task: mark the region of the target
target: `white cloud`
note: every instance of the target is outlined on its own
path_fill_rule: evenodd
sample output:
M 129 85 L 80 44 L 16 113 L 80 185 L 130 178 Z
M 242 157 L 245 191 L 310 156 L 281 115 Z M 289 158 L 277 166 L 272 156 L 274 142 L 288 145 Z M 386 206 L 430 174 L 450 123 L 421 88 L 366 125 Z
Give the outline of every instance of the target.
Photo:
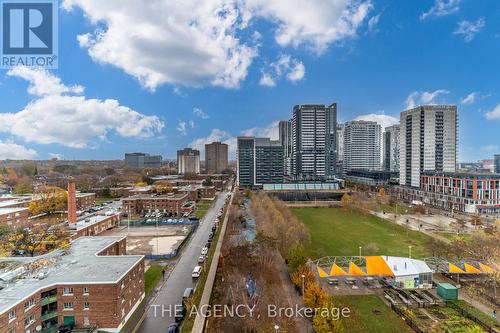
M 486 152 L 497 152 L 499 148 L 499 146 L 497 145 L 487 145 L 481 148 L 481 149 Z
M 372 1 L 346 0 L 329 1 L 319 0 L 247 0 L 246 2 L 251 12 L 258 16 L 265 18 L 277 24 L 278 27 L 275 32 L 275 39 L 279 45 L 297 47 L 303 44 L 318 53 L 324 52 L 331 44 L 355 37 L 358 29 L 366 18 L 373 7 Z
M 58 144 L 69 147 L 82 148 L 93 146 L 99 142 L 107 139 L 109 133 L 113 132 L 122 137 L 146 138 L 160 132 L 164 126 L 163 122 L 156 116 L 147 116 L 119 104 L 118 100 L 110 99 L 103 100 L 95 99 L 88 99 L 84 96 L 78 95 L 84 91 L 82 86 L 67 86 L 62 83 L 59 78 L 45 70 L 26 68 L 9 70 L 8 75 L 22 78 L 30 82 L 29 92 L 36 97 L 22 110 L 16 113 L 0 113 L 0 132 L 6 132 L 28 141 L 43 144 Z
M 406 104 L 406 108 L 409 109 L 416 107 L 417 105 L 424 104 L 436 104 L 436 100 L 439 96 L 447 94 L 449 94 L 449 91 L 443 89 L 439 89 L 431 92 L 421 92 L 415 91 L 411 93 L 410 93 L 405 102 Z
M 190 120 L 188 123 L 190 128 L 193 129 L 195 128 L 195 124 L 193 120 Z
M 37 152 L 34 150 L 12 142 L 5 142 L 0 140 L 0 160 L 8 159 L 17 160 L 21 160 L 32 159 L 37 156 Z
M 460 100 L 461 104 L 465 105 L 469 105 L 474 103 L 476 98 L 477 94 L 476 92 L 471 92 L 471 93 L 464 97 Z
M 263 86 L 271 87 L 275 87 L 276 85 L 276 83 L 272 76 L 269 73 L 263 72 L 260 79 L 259 84 Z
M 193 114 L 198 117 L 202 119 L 209 119 L 209 115 L 201 109 L 199 108 L 193 108 Z
M 50 158 L 52 159 L 56 159 L 61 160 L 63 157 L 63 155 L 59 153 L 49 153 Z
M 377 28 L 376 28 L 380 19 L 381 14 L 379 14 L 372 17 L 368 20 L 368 31 L 371 32 L 376 32 L 377 30 Z
M 485 27 L 486 23 L 484 18 L 479 18 L 477 21 L 473 22 L 465 20 L 458 22 L 458 24 L 456 30 L 452 33 L 456 35 L 461 35 L 463 36 L 465 41 L 468 42 L 472 41 L 477 33 L 479 32 Z
M 395 117 L 382 114 L 369 114 L 365 115 L 361 115 L 355 118 L 354 120 L 374 121 L 381 125 L 382 129 L 384 129 L 387 127 L 398 124 L 399 123 L 399 119 Z
M 276 61 L 269 64 L 264 68 L 262 69 L 262 73 L 261 78 L 259 84 L 264 86 L 271 87 L 276 86 L 276 81 L 280 79 L 284 74 L 288 80 L 292 82 L 297 82 L 303 79 L 305 75 L 305 67 L 302 62 L 293 58 L 289 55 L 280 55 Z
M 185 136 L 186 134 L 187 136 L 186 122 L 181 120 L 178 124 L 177 131 L 181 133 L 180 134 Z
M 240 134 L 244 136 L 267 137 L 273 140 L 278 140 L 279 138 L 279 121 L 272 121 L 268 126 L 262 127 L 255 127 L 244 130 Z
M 494 109 L 484 114 L 488 120 L 500 120 L 500 104 L 498 104 Z
M 421 14 L 420 19 L 423 20 L 429 17 L 440 17 L 450 15 L 455 13 L 459 11 L 460 7 L 461 0 L 436 0 L 433 6 L 428 11 Z
M 112 65 L 134 77 L 145 87 L 152 90 L 163 84 L 186 86 L 204 86 L 209 85 L 236 88 L 247 76 L 248 69 L 257 54 L 261 36 L 251 23 L 263 19 L 276 26 L 274 39 L 283 47 L 304 45 L 317 53 L 323 52 L 331 45 L 356 36 L 358 30 L 373 7 L 371 0 L 338 0 L 334 1 L 314 0 L 206 0 L 202 1 L 140 0 L 64 0 L 62 7 L 66 10 L 80 9 L 96 30 L 77 36 L 81 47 L 87 49 L 90 56 L 95 62 Z M 250 37 L 243 41 L 242 34 Z

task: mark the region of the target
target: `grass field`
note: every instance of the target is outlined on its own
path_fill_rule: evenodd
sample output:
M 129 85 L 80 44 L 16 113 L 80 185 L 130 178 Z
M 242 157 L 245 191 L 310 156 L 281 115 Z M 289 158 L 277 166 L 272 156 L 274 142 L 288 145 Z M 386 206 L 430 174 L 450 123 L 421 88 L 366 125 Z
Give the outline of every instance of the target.
M 335 256 L 357 256 L 359 252 L 359 246 L 366 247 L 365 251 L 362 250 L 362 255 L 379 255 L 408 256 L 409 250 L 408 246 L 412 245 L 412 257 L 424 257 L 430 255 L 424 245 L 431 237 L 417 231 L 412 231 L 370 214 L 363 214 L 357 211 L 353 211 L 337 208 L 299 208 L 291 210 L 293 214 L 303 221 L 311 234 L 311 242 L 307 249 L 309 257 L 317 258 L 328 255 Z M 373 248 L 369 254 L 369 247 Z M 374 250 L 373 243 L 376 247 Z
M 204 217 L 208 210 L 210 208 L 214 201 L 210 200 L 200 200 L 196 205 L 197 208 L 196 213 L 196 218 L 200 219 Z
M 145 291 L 146 297 L 152 292 L 162 277 L 162 267 L 160 266 L 150 266 L 146 272 L 145 273 L 145 279 L 144 277 L 145 285 Z
M 351 296 L 335 296 L 335 306 L 339 308 L 348 307 L 350 310 L 350 317 L 341 319 L 346 332 L 367 333 L 408 333 L 413 332 L 399 316 L 386 305 L 385 305 L 381 299 L 374 295 L 360 296 L 349 295 Z

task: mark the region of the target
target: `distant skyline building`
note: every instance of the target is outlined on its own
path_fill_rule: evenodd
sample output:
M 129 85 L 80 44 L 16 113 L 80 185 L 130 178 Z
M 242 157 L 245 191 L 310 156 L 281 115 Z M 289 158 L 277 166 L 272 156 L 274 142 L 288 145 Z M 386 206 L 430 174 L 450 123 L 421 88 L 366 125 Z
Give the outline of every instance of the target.
M 136 153 L 126 153 L 124 159 L 126 165 L 131 168 L 158 168 L 162 166 L 162 156 L 158 155 L 150 155 L 146 153 L 134 152 Z
M 177 158 L 178 174 L 187 174 L 191 173 L 198 174 L 200 173 L 200 154 L 199 150 L 195 150 L 191 148 L 186 148 L 177 151 Z
M 494 157 L 494 172 L 496 173 L 500 173 L 500 154 L 495 154 Z
M 205 166 L 207 174 L 219 174 L 228 168 L 228 145 L 224 143 L 218 142 L 213 142 L 209 144 L 205 144 Z
M 399 124 L 387 127 L 386 126 L 383 136 L 383 165 L 385 171 L 398 172 L 399 174 L 399 168 L 400 132 L 400 125 Z
M 297 105 L 293 107 L 292 128 L 292 166 L 291 164 L 292 176 L 297 180 L 321 180 L 334 178 L 336 166 L 336 133 L 337 105 L 334 103 L 328 106 L 315 104 L 301 105 Z
M 344 157 L 343 166 L 345 171 L 356 170 L 381 170 L 381 127 L 377 122 L 358 120 L 358 121 L 345 122 L 344 139 Z
M 292 144 L 292 120 L 287 120 L 285 121 L 279 121 L 279 141 L 283 148 L 284 168 L 284 176 L 291 176 L 291 170 Z
M 247 187 L 262 186 L 263 184 L 278 183 L 283 183 L 284 168 L 283 151 L 283 147 L 279 141 L 274 141 L 267 138 L 260 138 L 245 136 L 237 137 L 237 185 L 243 187 Z
M 345 124 L 341 123 L 337 123 L 336 130 L 336 140 L 337 158 L 337 162 L 336 173 L 339 174 L 343 174 L 343 170 L 344 150 L 344 140 Z
M 402 112 L 400 118 L 400 184 L 415 187 L 420 187 L 420 177 L 423 172 L 431 171 L 442 172 L 456 172 L 457 150 L 457 107 L 453 105 L 423 105 Z

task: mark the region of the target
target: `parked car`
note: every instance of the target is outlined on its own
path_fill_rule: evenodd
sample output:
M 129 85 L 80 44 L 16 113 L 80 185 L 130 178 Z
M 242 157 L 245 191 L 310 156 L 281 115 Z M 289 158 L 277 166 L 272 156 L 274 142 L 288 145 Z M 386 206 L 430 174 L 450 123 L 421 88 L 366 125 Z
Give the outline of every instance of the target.
M 167 329 L 167 333 L 178 333 L 179 331 L 179 327 L 180 327 L 178 323 L 173 323 L 169 325 Z
M 208 247 L 204 247 L 203 249 L 202 247 L 201 253 L 202 255 L 206 255 L 208 252 Z
M 184 305 L 189 298 L 193 295 L 194 291 L 194 289 L 192 288 L 186 288 L 183 294 L 182 299 L 182 304 Z
M 199 256 L 198 261 L 199 264 L 203 264 L 205 260 L 205 256 L 204 255 L 200 255 L 202 256 Z
M 194 270 L 193 268 L 192 276 L 193 278 L 197 278 L 201 275 L 202 267 L 200 266 L 195 266 Z
M 210 248 L 211 244 L 211 242 L 207 241 L 205 245 L 206 248 Z

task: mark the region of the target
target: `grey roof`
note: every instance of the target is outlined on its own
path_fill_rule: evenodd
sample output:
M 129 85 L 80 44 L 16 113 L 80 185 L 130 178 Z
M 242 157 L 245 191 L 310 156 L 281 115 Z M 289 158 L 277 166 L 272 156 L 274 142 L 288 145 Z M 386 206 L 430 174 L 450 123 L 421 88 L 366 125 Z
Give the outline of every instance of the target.
M 4 288 L 0 290 L 0 314 L 44 288 L 59 284 L 97 284 L 116 283 L 133 267 L 144 258 L 140 255 L 104 256 L 99 256 L 95 254 L 125 237 L 119 236 L 81 237 L 72 242 L 69 250 L 58 250 L 38 257 L 6 257 L 0 258 L 0 281 Z

